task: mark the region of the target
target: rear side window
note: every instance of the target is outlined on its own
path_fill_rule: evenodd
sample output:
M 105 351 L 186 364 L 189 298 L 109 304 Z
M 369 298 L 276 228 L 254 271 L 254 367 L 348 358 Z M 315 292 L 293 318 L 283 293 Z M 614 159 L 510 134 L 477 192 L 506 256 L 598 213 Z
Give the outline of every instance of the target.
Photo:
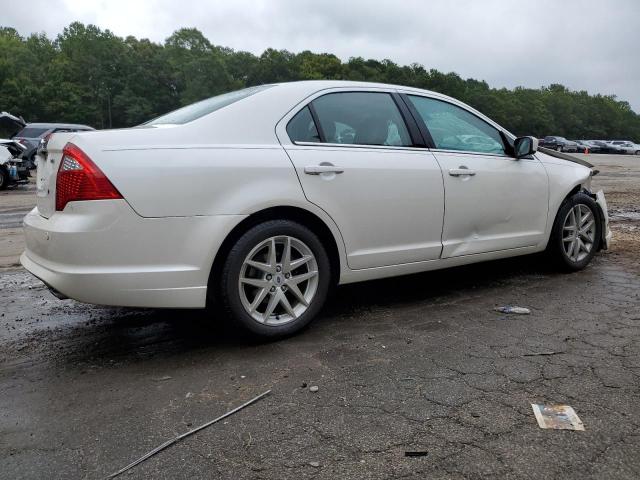
M 49 130 L 49 128 L 26 127 L 19 132 L 19 133 L 15 135 L 16 137 L 27 138 L 38 138 Z
M 473 114 L 453 104 L 435 99 L 410 95 L 409 99 L 413 104 L 424 122 L 432 137 L 437 149 L 467 151 L 494 154 L 505 154 L 505 147 L 501 136 L 498 130 Z
M 411 146 L 412 142 L 406 126 L 398 108 L 390 94 L 374 92 L 345 92 L 328 94 L 314 100 L 312 104 L 317 116 L 321 133 L 325 142 L 336 144 L 378 145 L 383 146 Z
M 287 125 L 287 132 L 292 142 L 320 142 L 320 137 L 314 121 L 310 112 L 309 107 L 306 107 L 297 113 Z
M 184 124 L 209 114 L 224 107 L 246 98 L 263 90 L 273 87 L 275 85 L 263 85 L 261 86 L 251 87 L 213 97 L 184 107 L 154 119 L 144 124 L 145 125 L 176 124 Z

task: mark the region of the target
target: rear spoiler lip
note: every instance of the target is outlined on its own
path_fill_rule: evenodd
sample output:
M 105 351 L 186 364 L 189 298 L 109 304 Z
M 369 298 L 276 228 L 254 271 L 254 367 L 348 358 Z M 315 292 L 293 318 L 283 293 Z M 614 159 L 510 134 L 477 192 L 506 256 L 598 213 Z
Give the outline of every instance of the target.
M 591 176 L 596 176 L 600 171 L 596 169 L 594 165 L 584 160 L 574 156 L 563 153 L 543 147 L 538 147 L 537 151 L 538 151 L 547 155 L 565 160 L 576 163 L 591 169 Z

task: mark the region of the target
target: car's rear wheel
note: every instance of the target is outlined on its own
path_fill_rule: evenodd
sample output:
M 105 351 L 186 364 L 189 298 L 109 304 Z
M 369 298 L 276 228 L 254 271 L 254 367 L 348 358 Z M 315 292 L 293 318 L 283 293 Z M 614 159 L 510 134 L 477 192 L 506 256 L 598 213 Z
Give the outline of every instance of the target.
M 589 196 L 581 192 L 574 195 L 565 201 L 559 210 L 555 221 L 549 245 L 549 252 L 560 266 L 567 270 L 576 271 L 585 267 L 591 260 L 599 248 L 601 236 L 601 226 L 599 212 L 596 202 Z
M 560 145 L 559 144 L 556 148 L 556 149 L 558 152 L 562 152 L 563 151 L 563 147 Z
M 635 151 L 635 155 L 640 155 L 640 150 L 636 150 L 638 151 Z
M 305 226 L 289 220 L 273 220 L 256 225 L 243 234 L 229 252 L 221 276 L 221 298 L 232 318 L 237 324 L 255 334 L 266 337 L 278 337 L 292 334 L 307 326 L 320 310 L 325 301 L 330 283 L 331 270 L 329 260 L 325 249 L 317 236 Z

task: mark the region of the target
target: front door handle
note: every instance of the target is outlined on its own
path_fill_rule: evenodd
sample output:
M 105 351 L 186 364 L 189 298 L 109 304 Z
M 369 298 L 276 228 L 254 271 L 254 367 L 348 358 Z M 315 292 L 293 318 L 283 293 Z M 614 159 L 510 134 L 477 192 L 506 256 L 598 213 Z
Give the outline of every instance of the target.
M 464 166 L 460 166 L 459 168 L 450 169 L 449 171 L 449 175 L 452 176 L 458 177 L 459 176 L 473 176 L 477 174 L 474 170 L 470 170 L 468 167 Z
M 329 173 L 340 174 L 344 172 L 344 169 L 329 163 L 324 163 L 317 165 L 304 167 L 304 173 L 311 175 L 319 175 L 325 173 Z

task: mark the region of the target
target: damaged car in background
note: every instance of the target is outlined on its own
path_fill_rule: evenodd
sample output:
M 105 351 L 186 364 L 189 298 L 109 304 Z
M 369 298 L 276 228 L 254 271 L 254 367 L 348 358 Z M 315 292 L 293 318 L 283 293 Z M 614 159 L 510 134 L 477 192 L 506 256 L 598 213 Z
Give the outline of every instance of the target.
M 179 308 L 210 308 L 212 317 L 222 308 L 233 322 L 258 335 L 278 338 L 306 327 L 319 312 L 332 286 L 547 251 L 559 267 L 570 272 L 583 269 L 600 249 L 607 248 L 611 237 L 604 194 L 591 189 L 592 165 L 565 154 L 538 147 L 537 138 L 515 136 L 468 105 L 438 93 L 403 86 L 341 81 L 307 81 L 258 86 L 220 95 L 171 112 L 136 128 L 78 133 L 55 133 L 38 155 L 37 206 L 24 218 L 26 247 L 20 262 L 59 296 L 104 305 Z
M 24 144 L 14 139 L 4 139 L 0 138 L 0 190 L 3 190 L 12 185 L 28 183 L 30 175 L 28 166 L 23 160 L 25 151 L 28 149 Z M 6 112 L 0 112 L 0 131 L 9 135 L 25 126 L 24 120 Z

